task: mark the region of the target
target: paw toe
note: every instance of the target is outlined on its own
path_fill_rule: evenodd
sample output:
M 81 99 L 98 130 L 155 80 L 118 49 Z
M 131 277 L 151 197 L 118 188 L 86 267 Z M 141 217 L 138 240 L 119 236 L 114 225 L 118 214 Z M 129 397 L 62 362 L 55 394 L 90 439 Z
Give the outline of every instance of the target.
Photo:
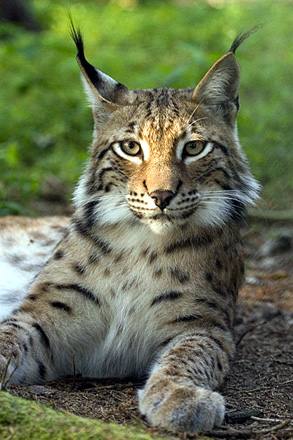
M 219 426 L 223 421 L 225 409 L 224 398 L 218 393 L 199 387 L 189 388 L 181 386 L 174 386 L 159 392 L 151 393 L 140 393 L 140 411 L 144 414 L 151 425 L 158 426 L 177 432 L 194 432 L 209 431 L 215 426 Z

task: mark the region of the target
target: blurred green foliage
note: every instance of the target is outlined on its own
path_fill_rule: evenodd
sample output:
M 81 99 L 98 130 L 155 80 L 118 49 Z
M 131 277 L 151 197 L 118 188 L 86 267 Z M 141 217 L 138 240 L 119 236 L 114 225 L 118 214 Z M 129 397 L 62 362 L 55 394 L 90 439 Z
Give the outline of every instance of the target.
M 9 214 L 47 212 L 40 201 L 53 198 L 57 205 L 67 203 L 75 183 L 83 168 L 92 131 L 91 113 L 85 100 L 75 59 L 75 47 L 69 35 L 68 9 L 76 24 L 81 27 L 85 40 L 87 57 L 92 64 L 130 88 L 146 88 L 164 86 L 179 88 L 196 85 L 215 60 L 229 48 L 236 35 L 261 22 L 266 22 L 265 27 L 246 41 L 237 52 L 242 69 L 241 108 L 239 119 L 239 133 L 241 143 L 250 160 L 254 173 L 263 185 L 263 206 L 276 209 L 287 209 L 293 192 L 293 150 L 291 146 L 293 89 L 292 84 L 293 50 L 292 44 L 293 6 L 289 1 L 214 2 L 179 0 L 175 1 L 95 0 L 31 0 L 33 9 L 44 30 L 39 33 L 29 32 L 15 25 L 1 23 L 0 33 L 0 214 Z

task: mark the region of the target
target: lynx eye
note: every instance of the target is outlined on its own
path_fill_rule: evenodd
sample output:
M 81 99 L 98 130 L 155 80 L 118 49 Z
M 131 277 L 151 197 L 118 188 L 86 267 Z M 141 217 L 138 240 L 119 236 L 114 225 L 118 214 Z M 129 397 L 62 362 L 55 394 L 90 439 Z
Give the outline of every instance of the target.
M 139 143 L 132 141 L 122 141 L 118 143 L 122 151 L 126 154 L 132 156 L 136 156 L 140 154 L 141 152 L 141 147 Z
M 183 153 L 183 156 L 195 156 L 200 154 L 204 149 L 207 143 L 206 141 L 196 140 L 188 142 L 184 145 Z

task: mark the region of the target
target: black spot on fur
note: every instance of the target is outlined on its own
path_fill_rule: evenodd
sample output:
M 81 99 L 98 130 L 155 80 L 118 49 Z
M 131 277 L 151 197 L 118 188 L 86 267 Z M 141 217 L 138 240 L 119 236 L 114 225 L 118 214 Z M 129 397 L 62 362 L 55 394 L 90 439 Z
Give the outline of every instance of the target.
M 100 305 L 99 299 L 98 299 L 96 295 L 95 295 L 90 291 L 84 287 L 78 284 L 57 284 L 54 286 L 58 289 L 63 290 L 72 290 L 82 294 L 85 297 L 91 301 L 98 305 Z
M 209 324 L 214 327 L 215 327 L 224 331 L 227 331 L 228 329 L 226 325 L 219 321 L 218 320 L 209 318 Z
M 68 313 L 71 313 L 72 311 L 71 307 L 70 307 L 66 304 L 62 302 L 58 301 L 54 301 L 50 303 L 52 307 L 62 310 Z
M 97 157 L 99 161 L 100 160 L 101 160 L 105 155 L 111 148 L 109 145 L 108 147 L 104 149 L 99 153 Z
M 85 273 L 86 269 L 84 266 L 78 263 L 74 264 L 73 265 L 73 270 L 79 275 L 83 275 Z
M 11 323 L 6 324 L 9 325 L 15 328 L 19 329 L 23 329 L 24 328 L 19 325 L 11 322 Z
M 159 349 L 163 348 L 171 342 L 173 338 L 171 338 L 173 337 L 169 338 L 164 341 L 160 344 L 159 343 L 158 349 L 161 350 Z
M 212 282 L 213 278 L 211 272 L 206 272 L 205 275 L 205 277 L 208 282 Z
M 134 133 L 135 129 L 135 122 L 129 122 L 128 127 L 126 131 L 128 133 Z
M 209 339 L 220 348 L 223 352 L 227 353 L 227 351 L 224 345 L 221 340 L 217 337 L 209 335 Z
M 99 248 L 103 255 L 104 254 L 108 254 L 112 252 L 112 249 L 109 244 L 101 240 L 100 238 L 96 237 L 94 239 L 95 243 Z
M 84 216 L 85 220 L 86 228 L 90 229 L 94 224 L 95 222 L 95 212 L 94 212 L 96 207 L 99 203 L 99 200 L 94 200 L 89 202 L 88 201 L 85 205 L 84 210 Z
M 100 260 L 101 256 L 99 255 L 95 252 L 93 253 L 91 253 L 89 257 L 89 264 L 97 264 Z
M 156 252 L 152 252 L 149 257 L 149 263 L 151 264 L 156 260 L 158 256 Z
M 228 156 L 229 155 L 228 152 L 227 148 L 223 145 L 219 143 L 215 142 L 214 141 L 214 145 L 224 153 L 224 155 Z
M 200 178 L 198 179 L 199 183 L 206 181 L 206 178 L 216 173 L 221 172 L 226 178 L 226 179 L 230 180 L 231 179 L 231 175 L 222 167 L 216 167 L 202 174 Z
M 45 381 L 46 372 L 46 368 L 45 366 L 41 361 L 37 360 L 38 370 L 39 375 L 43 381 L 44 379 Z
M 54 255 L 53 257 L 55 260 L 59 260 L 63 258 L 64 254 L 65 253 L 61 250 L 57 250 Z
M 220 361 L 218 359 L 217 361 L 217 366 L 219 370 L 219 371 L 223 371 L 223 367 Z
M 99 247 L 99 250 L 103 253 L 101 254 L 106 254 L 111 253 L 112 249 L 109 244 L 103 241 L 98 237 L 92 234 L 81 219 L 77 218 L 73 218 L 72 221 L 73 224 L 76 232 L 92 241 L 93 243 Z
M 226 292 L 228 291 L 218 286 L 213 286 L 213 289 L 216 294 L 222 297 L 226 297 L 228 292 Z
M 40 337 L 40 339 L 44 346 L 46 346 L 48 348 L 50 347 L 50 343 L 49 339 L 47 335 L 41 326 L 37 323 L 36 323 L 32 325 L 37 331 Z
M 187 238 L 187 239 L 176 242 L 170 245 L 165 248 L 165 252 L 168 254 L 173 252 L 179 250 L 187 249 L 191 247 L 197 248 L 207 246 L 212 243 L 214 239 L 211 235 L 207 233 L 203 233 L 203 234 L 198 236 Z
M 154 277 L 159 278 L 162 276 L 162 272 L 163 272 L 161 268 L 157 269 L 154 273 Z
M 223 266 L 222 262 L 218 259 L 217 258 L 215 264 L 217 268 L 221 270 L 223 267 Z
M 175 322 L 190 322 L 198 320 L 200 317 L 197 315 L 189 315 L 181 317 L 180 317 L 175 320 Z
M 148 246 L 147 248 L 142 251 L 141 254 L 143 257 L 146 257 L 150 249 Z
M 207 305 L 210 308 L 214 310 L 221 310 L 217 303 L 211 300 L 204 298 L 195 298 L 194 302 L 203 304 Z
M 103 177 L 107 172 L 111 172 L 113 171 L 113 167 L 105 167 L 107 168 L 103 168 L 99 173 L 98 176 L 98 180 L 101 181 Z
M 183 284 L 189 281 L 190 277 L 189 273 L 183 271 L 177 268 L 171 268 L 170 273 L 171 271 L 171 276 L 177 280 L 181 283 Z
M 155 297 L 152 302 L 151 305 L 152 307 L 155 303 L 156 304 L 165 300 L 174 300 L 178 298 L 182 295 L 182 292 L 174 291 L 169 291 L 171 292 L 166 292 Z
M 24 341 L 22 344 L 22 347 L 25 353 L 29 352 L 28 351 L 28 347 L 26 343 Z

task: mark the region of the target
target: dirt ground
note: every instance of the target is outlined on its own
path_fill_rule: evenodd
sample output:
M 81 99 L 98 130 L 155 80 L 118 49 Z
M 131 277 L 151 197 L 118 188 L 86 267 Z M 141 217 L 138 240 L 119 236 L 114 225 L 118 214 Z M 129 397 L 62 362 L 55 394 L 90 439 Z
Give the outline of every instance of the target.
M 246 282 L 240 293 L 238 312 L 235 330 L 235 339 L 237 343 L 237 353 L 229 375 L 220 391 L 225 397 L 227 404 L 226 421 L 222 427 L 208 434 L 210 437 L 231 439 L 244 438 L 268 439 L 272 440 L 293 438 L 293 225 L 282 223 L 269 224 L 262 222 L 252 222 L 249 229 L 243 230 L 243 236 L 247 260 L 246 269 Z M 198 436 L 189 434 L 175 435 L 150 428 L 144 421 L 137 410 L 137 402 L 136 391 L 141 384 L 136 382 L 131 378 L 119 381 L 68 377 L 42 386 L 14 386 L 9 389 L 12 394 L 35 400 L 49 405 L 55 409 L 85 417 L 102 419 L 108 422 L 113 421 L 122 424 L 141 424 L 155 439 L 158 434 L 171 438 L 194 439 Z

